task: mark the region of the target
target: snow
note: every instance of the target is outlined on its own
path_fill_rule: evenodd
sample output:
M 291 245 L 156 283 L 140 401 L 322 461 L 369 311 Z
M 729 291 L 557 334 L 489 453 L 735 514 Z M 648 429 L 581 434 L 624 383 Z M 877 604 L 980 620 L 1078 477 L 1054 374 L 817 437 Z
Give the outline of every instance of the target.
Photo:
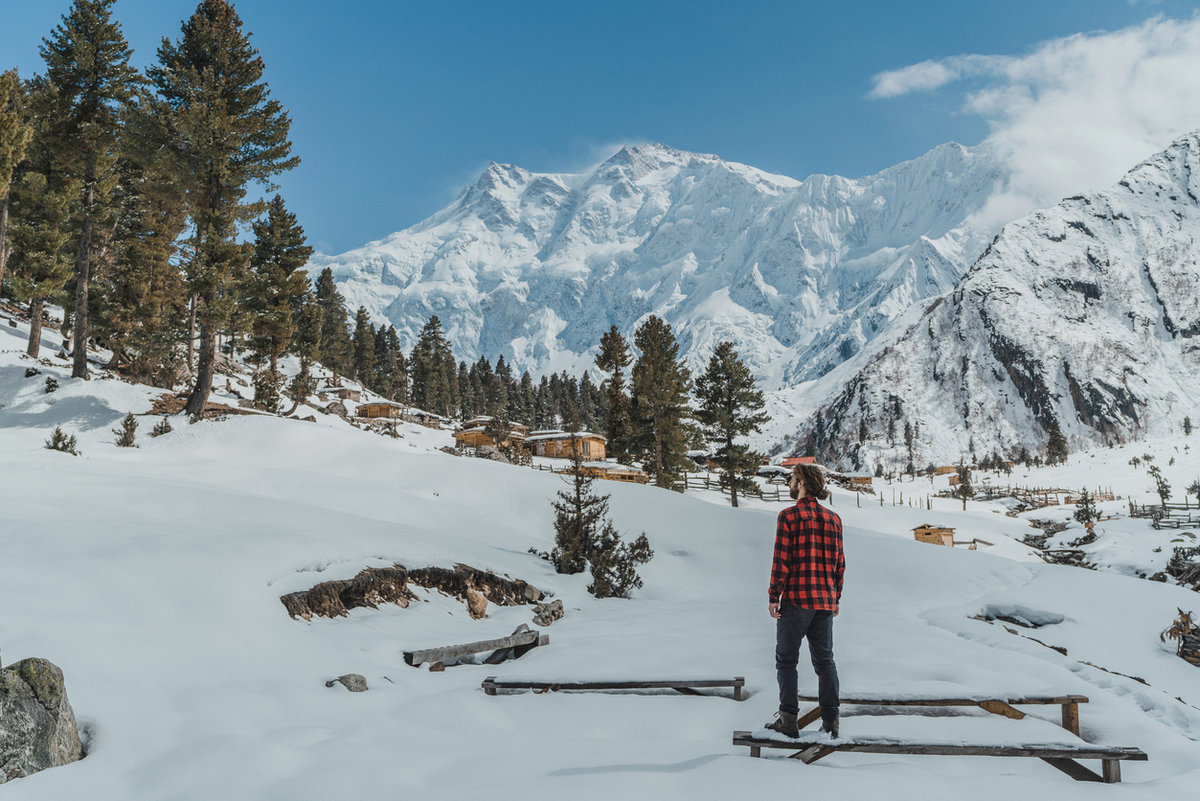
M 5 665 L 35 655 L 62 666 L 71 703 L 89 735 L 86 759 L 5 784 L 5 800 L 321 799 L 342 795 L 589 799 L 765 797 L 800 783 L 815 797 L 917 799 L 1093 798 L 1098 789 L 1071 780 L 1037 760 L 838 754 L 809 767 L 781 757 L 756 760 L 730 742 L 732 730 L 758 730 L 775 712 L 774 629 L 765 604 L 774 519 L 782 504 L 749 500 L 730 510 L 715 491 L 681 495 L 646 486 L 604 482 L 615 526 L 629 537 L 645 531 L 655 552 L 631 601 L 589 597 L 587 575 L 561 576 L 527 549 L 548 550 L 553 543 L 551 500 L 564 483 L 550 473 L 440 453 L 453 434 L 403 423 L 395 440 L 320 414 L 314 423 L 256 415 L 190 424 L 178 417 L 165 437 L 147 437 L 154 416 L 141 417 L 137 449 L 117 448 L 110 430 L 128 411 L 144 415 L 160 391 L 111 379 L 73 380 L 67 363 L 44 348 L 41 375 L 25 379 L 24 325 L 0 331 L 0 646 Z M 1128 799 L 1193 799 L 1200 774 L 1200 673 L 1158 639 L 1180 608 L 1198 610 L 1195 592 L 1133 577 L 1150 544 L 1179 536 L 1127 518 L 1100 523 L 1088 555 L 1103 563 L 1098 571 L 1044 564 L 1020 541 L 1034 513 L 1009 518 L 1000 505 L 934 499 L 932 510 L 891 505 L 890 488 L 878 481 L 885 503 L 834 489 L 833 505 L 845 522 L 848 569 L 835 649 L 844 693 L 978 695 L 1071 692 L 1090 697 L 1079 713 L 1087 741 L 1143 748 L 1151 761 L 1124 765 L 1123 784 L 1105 790 Z M 355 609 L 344 619 L 291 620 L 279 596 L 378 565 L 451 566 L 459 562 L 526 580 L 564 602 L 566 615 L 547 629 L 551 643 L 502 666 L 462 665 L 437 674 L 403 665 L 401 651 L 506 635 L 531 617 L 530 607 L 490 607 L 486 619 L 472 621 L 461 602 L 427 591 L 407 608 Z M 846 706 L 842 736 L 1052 742 L 1058 708 L 1027 707 L 1031 717 L 1017 722 L 968 710 L 899 716 Z M 1150 482 L 1127 459 L 1149 450 L 1174 483 L 1200 474 L 1200 456 L 1177 440 L 1074 455 L 1066 467 L 1015 472 L 1011 480 L 1031 485 L 1114 486 L 1119 494 L 1152 501 Z M 748 701 L 664 695 L 562 693 L 485 696 L 479 682 L 488 677 L 650 678 L 746 676 Z M 997 544 L 972 551 L 914 543 L 909 529 L 921 522 L 938 522 Z M 80 458 L 42 447 L 55 424 L 79 438 Z M 350 672 L 365 675 L 370 691 L 358 695 L 324 682 Z M 975 618 L 1016 611 L 1037 630 Z M 905 483 L 907 502 L 929 490 L 923 479 Z M 45 375 L 58 378 L 60 390 L 43 394 Z

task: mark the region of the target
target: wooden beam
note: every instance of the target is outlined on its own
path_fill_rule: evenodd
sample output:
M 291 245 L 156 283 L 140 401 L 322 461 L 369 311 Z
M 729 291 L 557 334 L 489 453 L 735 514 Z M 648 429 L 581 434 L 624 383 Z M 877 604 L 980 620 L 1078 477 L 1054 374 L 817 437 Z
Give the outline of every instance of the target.
M 1121 769 L 1119 760 L 1103 759 L 1102 764 L 1103 781 L 1106 783 L 1119 783 L 1121 780 Z
M 1067 701 L 1062 704 L 1062 727 L 1080 737 L 1080 730 L 1079 709 L 1078 702 L 1072 701 Z
M 529 646 L 524 650 L 549 643 L 548 635 L 541 635 L 538 631 L 527 630 L 506 637 L 429 649 L 403 652 L 404 661 L 411 666 L 417 666 L 426 662 L 447 661 L 482 652 Z
M 797 719 L 797 727 L 802 729 L 821 717 L 821 711 L 819 706 L 805 713 Z
M 842 705 L 849 704 L 879 706 L 977 706 L 984 701 L 998 701 L 1011 705 L 1059 705 L 1069 703 L 1088 703 L 1088 696 L 1069 694 L 1060 696 L 1019 696 L 1015 697 L 1003 696 L 951 697 L 947 698 L 929 697 L 889 698 L 885 696 L 848 696 L 839 698 Z M 798 701 L 819 703 L 818 696 L 798 695 Z
M 1003 716 L 1015 720 L 1022 720 L 1027 714 L 1016 709 L 1008 703 L 1000 700 L 985 700 L 978 703 L 979 707 L 990 713 Z
M 1103 781 L 1102 777 L 1091 770 L 1072 759 L 1059 757 L 1040 757 L 1047 763 L 1078 781 L 1084 781 L 1099 782 Z

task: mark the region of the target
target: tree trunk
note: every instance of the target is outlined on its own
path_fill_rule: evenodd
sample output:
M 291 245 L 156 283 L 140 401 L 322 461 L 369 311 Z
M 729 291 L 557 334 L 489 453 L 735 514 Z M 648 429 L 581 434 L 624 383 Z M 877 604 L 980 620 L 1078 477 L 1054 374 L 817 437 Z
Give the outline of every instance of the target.
M 43 298 L 39 296 L 32 299 L 30 303 L 30 309 L 31 319 L 30 332 L 26 354 L 36 359 L 39 357 L 42 328 L 42 320 Z
M 213 324 L 202 322 L 200 326 L 200 344 L 198 355 L 195 384 L 184 410 L 191 417 L 198 418 L 202 416 L 207 400 L 211 391 L 212 383 L 215 374 L 216 358 L 216 332 Z
M 0 297 L 3 297 L 3 282 L 5 274 L 8 253 L 7 240 L 8 215 L 9 205 L 9 196 L 7 193 L 0 202 Z
M 123 345 L 118 344 L 113 347 L 111 360 L 103 367 L 108 370 L 117 370 L 121 359 L 123 355 Z
M 79 248 L 76 264 L 76 278 L 72 377 L 88 380 L 87 351 L 88 329 L 88 313 L 91 243 L 94 225 L 95 183 L 93 179 L 88 182 L 84 202 L 84 208 Z
M 190 373 L 194 373 L 195 367 L 194 359 L 195 351 L 195 344 L 197 304 L 197 296 L 192 294 L 190 300 L 190 307 L 188 327 L 187 348 L 187 368 Z

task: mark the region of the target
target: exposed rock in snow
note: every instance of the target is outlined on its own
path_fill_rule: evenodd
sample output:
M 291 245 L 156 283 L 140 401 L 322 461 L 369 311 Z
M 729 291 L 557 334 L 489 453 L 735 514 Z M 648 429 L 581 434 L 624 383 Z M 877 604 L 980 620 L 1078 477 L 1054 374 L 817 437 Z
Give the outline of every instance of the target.
M 0 784 L 50 768 L 75 762 L 82 758 L 83 751 L 74 713 L 68 700 L 62 670 L 51 662 L 37 657 L 20 661 L 0 671 Z

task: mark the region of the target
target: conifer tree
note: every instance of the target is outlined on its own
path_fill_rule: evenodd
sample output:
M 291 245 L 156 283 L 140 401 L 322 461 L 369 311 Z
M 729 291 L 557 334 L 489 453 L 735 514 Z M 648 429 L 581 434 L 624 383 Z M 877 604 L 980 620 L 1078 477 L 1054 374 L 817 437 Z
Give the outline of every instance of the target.
M 409 358 L 411 391 L 413 403 L 419 407 L 443 416 L 450 416 L 458 406 L 456 363 L 449 343 L 446 339 L 439 318 L 433 314 L 423 329 Z
M 1196 479 L 1184 490 L 1188 493 L 1196 496 L 1199 505 L 1200 503 L 1200 479 Z
M 135 443 L 136 433 L 138 426 L 137 420 L 131 411 L 123 419 L 120 428 L 112 429 L 112 433 L 116 435 L 115 444 L 120 447 L 138 447 Z
M 68 225 L 72 188 L 48 181 L 44 172 L 28 171 L 21 175 L 12 188 L 13 223 L 11 227 L 13 274 L 9 284 L 14 296 L 30 304 L 31 324 L 26 353 L 33 358 L 39 357 L 44 303 L 62 291 L 72 274 L 72 265 L 66 248 L 70 233 Z
M 1193 424 L 1191 420 L 1190 416 L 1184 416 L 1182 426 L 1185 436 L 1190 436 L 1193 430 Z
M 572 434 L 572 454 L 571 485 L 568 490 L 559 491 L 552 505 L 555 512 L 555 547 L 550 554 L 550 560 L 559 574 L 576 574 L 585 570 L 593 552 L 608 511 L 609 495 L 596 495 L 592 488 L 594 480 L 583 468 L 582 451 Z
M 255 240 L 248 279 L 244 294 L 246 307 L 250 314 L 250 349 L 256 358 L 267 362 L 267 372 L 272 382 L 279 382 L 278 359 L 286 353 L 293 340 L 296 330 L 294 311 L 308 290 L 308 278 L 303 268 L 312 252 L 295 215 L 287 210 L 281 197 L 277 194 L 268 204 L 266 216 L 253 224 Z
M 111 11 L 114 0 L 76 0 L 39 49 L 47 68 L 45 79 L 52 90 L 48 107 L 48 145 L 53 154 L 53 168 L 72 178 L 79 191 L 74 273 L 75 283 L 73 355 L 72 377 L 88 378 L 87 352 L 91 263 L 104 244 L 97 232 L 112 212 L 110 195 L 115 183 L 122 110 L 131 100 L 142 79 L 129 62 L 132 53 Z
M 614 324 L 601 339 L 600 350 L 596 358 L 597 368 L 608 375 L 605 387 L 608 408 L 603 427 L 608 443 L 608 453 L 619 462 L 629 461 L 635 437 L 631 415 L 631 403 L 626 391 L 625 371 L 632 362 L 627 344 Z
M 1057 419 L 1053 419 L 1047 429 L 1048 438 L 1047 449 L 1047 462 L 1052 465 L 1066 463 L 1068 452 L 1066 439 L 1062 433 Z
M 1149 468 L 1148 473 L 1155 482 L 1155 492 L 1160 498 L 1160 502 L 1163 509 L 1165 508 L 1170 496 L 1171 490 L 1170 484 L 1162 474 L 1160 469 L 1156 464 Z
M 9 245 L 8 239 L 9 199 L 10 188 L 17 166 L 23 161 L 27 147 L 33 132 L 32 126 L 26 117 L 24 87 L 15 69 L 0 73 L 0 296 L 3 296 L 3 287 L 6 270 Z
M 763 412 L 764 396 L 755 387 L 755 378 L 737 355 L 732 342 L 724 341 L 717 345 L 704 373 L 696 378 L 695 393 L 700 403 L 696 416 L 708 441 L 720 443 L 714 457 L 721 470 L 721 485 L 730 488 L 731 506 L 738 507 L 738 490 L 745 491 L 756 485 L 743 474 L 759 465 L 760 457 L 739 440 L 757 431 L 770 418 Z
M 959 483 L 955 490 L 957 495 L 962 501 L 964 512 L 966 509 L 966 504 L 968 499 L 974 497 L 975 493 L 972 483 L 971 467 L 963 463 L 959 463 L 957 470 Z
M 658 486 L 677 490 L 680 476 L 687 466 L 687 443 L 683 423 L 688 414 L 688 394 L 690 387 L 690 372 L 678 359 L 678 346 L 669 324 L 653 314 L 635 333 L 634 346 L 642 353 L 632 369 L 632 412 L 640 434 L 640 451 L 646 455 L 646 468 Z
M 375 344 L 375 330 L 370 321 L 370 316 L 365 307 L 360 306 L 356 313 L 352 338 L 352 342 L 354 358 L 354 377 L 365 384 L 370 383 L 376 367 Z
M 291 153 L 289 114 L 271 96 L 263 77 L 264 63 L 242 30 L 242 21 L 226 0 L 201 0 L 194 14 L 183 25 L 178 42 L 164 40 L 158 51 L 158 64 L 147 71 L 158 95 L 154 117 L 160 122 L 160 141 L 175 157 L 179 173 L 187 189 L 195 238 L 195 256 L 189 264 L 188 283 L 195 297 L 200 343 L 196 382 L 184 410 L 193 417 L 202 414 L 215 374 L 217 334 L 230 316 L 230 288 L 243 253 L 235 240 L 238 224 L 254 218 L 257 205 L 244 202 L 250 183 L 269 184 L 270 178 L 300 163 Z
M 320 333 L 318 361 L 336 372 L 344 374 L 352 372 L 352 347 L 348 326 L 348 311 L 343 297 L 336 286 L 331 268 L 327 267 L 321 271 L 315 283 L 315 301 L 320 311 Z
M 298 408 L 316 389 L 316 382 L 311 373 L 313 363 L 317 361 L 320 352 L 321 336 L 321 310 L 311 290 L 306 290 L 300 299 L 294 315 L 296 323 L 291 346 L 300 360 L 300 370 L 290 383 L 289 390 L 294 402 L 292 407 L 284 415 L 291 416 Z

